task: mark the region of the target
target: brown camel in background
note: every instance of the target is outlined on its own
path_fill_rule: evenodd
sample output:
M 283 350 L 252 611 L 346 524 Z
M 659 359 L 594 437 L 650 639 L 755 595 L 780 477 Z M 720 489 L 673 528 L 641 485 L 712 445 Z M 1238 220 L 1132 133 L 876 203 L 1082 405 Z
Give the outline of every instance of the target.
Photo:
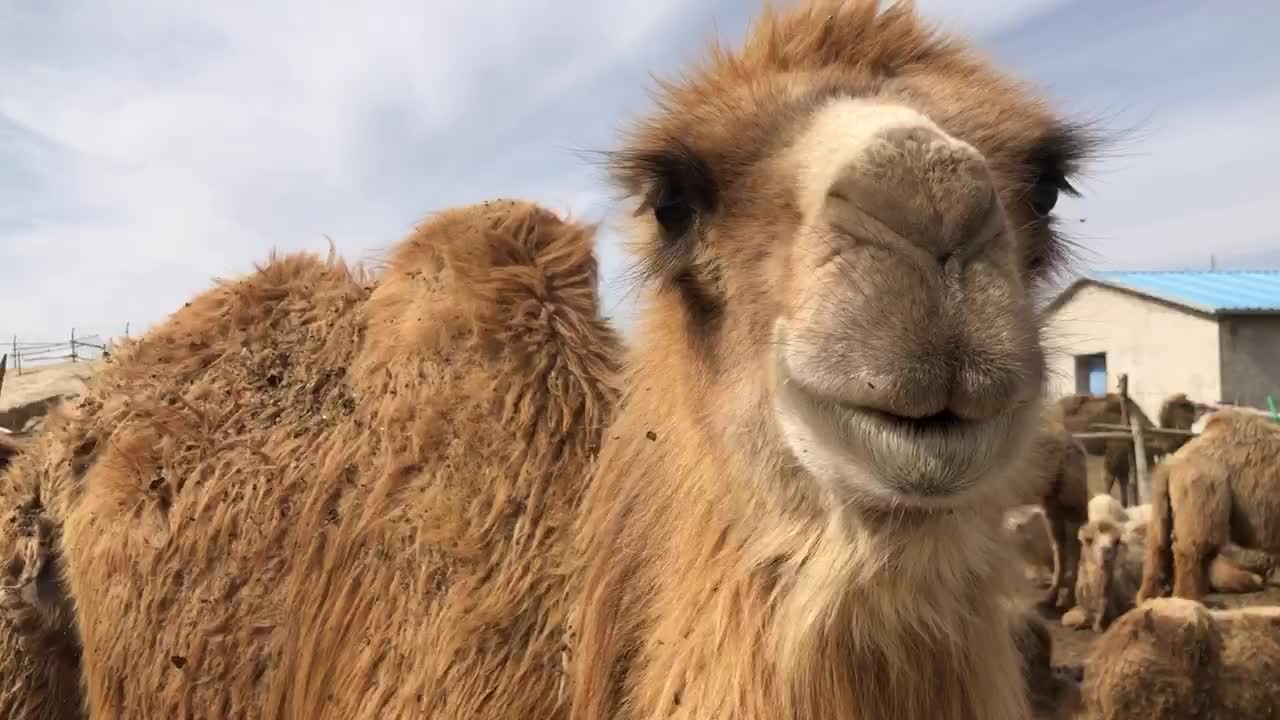
M 1111 393 L 1103 397 L 1081 394 L 1065 396 L 1056 401 L 1055 412 L 1070 433 L 1090 432 L 1094 424 L 1123 425 L 1122 399 L 1119 394 Z M 1133 458 L 1133 444 L 1129 440 L 1089 438 L 1082 441 L 1085 450 L 1092 455 L 1104 457 L 1104 470 L 1106 474 L 1105 492 L 1111 492 L 1111 487 L 1119 485 L 1121 503 L 1127 507 L 1137 500 L 1136 489 L 1129 485 L 1130 469 Z M 1163 400 L 1159 415 L 1160 428 L 1188 430 L 1204 411 L 1204 406 L 1194 403 L 1184 393 L 1177 393 Z M 1189 440 L 1191 436 L 1174 436 L 1147 434 L 1144 440 L 1148 468 L 1154 467 L 1158 459 L 1174 452 Z M 1144 429 L 1153 427 L 1150 420 L 1131 398 L 1128 403 L 1129 417 L 1135 417 Z
M 1142 584 L 1138 594 L 1138 601 L 1161 596 L 1171 581 L 1173 596 L 1201 600 L 1212 584 L 1238 592 L 1261 589 L 1280 554 L 1280 427 L 1266 416 L 1240 410 L 1220 410 L 1209 415 L 1201 434 L 1182 447 L 1153 474 L 1152 518 L 1148 528 Z

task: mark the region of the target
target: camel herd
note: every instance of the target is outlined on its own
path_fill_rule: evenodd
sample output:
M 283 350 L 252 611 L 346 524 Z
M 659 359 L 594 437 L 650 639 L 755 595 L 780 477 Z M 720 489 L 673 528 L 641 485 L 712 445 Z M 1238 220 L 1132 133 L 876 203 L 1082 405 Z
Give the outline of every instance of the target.
M 1067 720 L 1083 709 L 1098 718 L 1271 718 L 1279 705 L 1259 663 L 1278 663 L 1274 613 L 1212 610 L 1197 602 L 1219 573 L 1264 583 L 1270 570 L 1239 559 L 1280 550 L 1273 464 L 1280 428 L 1219 411 L 1196 438 L 1158 464 L 1150 513 L 1090 499 L 1069 407 L 1047 406 L 1037 293 L 1065 258 L 1052 209 L 1096 148 L 1095 138 L 957 39 L 930 30 L 905 3 L 881 9 L 875 0 L 812 0 L 790 11 L 764 11 L 741 48 L 716 47 L 677 80 L 663 82 L 653 113 L 635 120 L 609 164 L 633 211 L 631 241 L 643 294 L 636 340 L 627 345 L 601 315 L 594 230 L 517 199 L 438 211 L 398 244 L 379 273 L 307 254 L 271 257 L 253 273 L 203 291 L 150 332 L 116 350 L 79 399 L 55 409 L 37 437 L 5 445 L 0 542 L 0 715 L 16 720 L 93 718 L 374 718 Z M 1054 666 L 1047 612 L 1059 609 L 1106 630 L 1083 671 Z M 1028 605 L 1019 558 L 1047 558 L 1047 596 Z M 1142 578 L 1123 574 L 1141 537 Z
M 1275 459 L 1280 456 L 1280 425 L 1257 413 L 1225 408 L 1196 419 L 1203 408 L 1172 422 L 1162 411 L 1162 426 L 1200 424 L 1196 437 L 1178 443 L 1153 470 L 1151 503 L 1127 507 L 1109 494 L 1096 494 L 1082 507 L 1060 499 L 1086 496 L 1085 476 L 1075 463 L 1064 463 L 1059 475 L 1078 487 L 1008 511 L 1005 526 L 1019 551 L 1027 577 L 1049 587 L 1049 595 L 1038 607 L 1065 609 L 1060 622 L 1069 628 L 1091 628 L 1101 635 L 1086 658 L 1081 700 L 1092 719 L 1109 720 L 1143 717 L 1170 718 L 1272 718 L 1280 716 L 1280 606 L 1212 610 L 1204 604 L 1207 594 L 1254 593 L 1279 584 L 1280 530 L 1280 474 Z M 1121 401 L 1117 396 L 1093 399 L 1072 396 L 1059 401 L 1041 433 L 1062 443 L 1064 424 L 1087 426 L 1098 418 L 1060 419 L 1091 404 L 1096 412 Z M 1056 594 L 1058 557 L 1075 558 L 1074 594 Z M 1097 442 L 1092 449 L 1111 466 L 1113 448 Z M 1067 517 L 1068 533 L 1053 532 L 1049 517 Z M 1169 402 L 1189 404 L 1181 394 Z M 1083 443 L 1076 443 L 1080 454 L 1088 452 Z

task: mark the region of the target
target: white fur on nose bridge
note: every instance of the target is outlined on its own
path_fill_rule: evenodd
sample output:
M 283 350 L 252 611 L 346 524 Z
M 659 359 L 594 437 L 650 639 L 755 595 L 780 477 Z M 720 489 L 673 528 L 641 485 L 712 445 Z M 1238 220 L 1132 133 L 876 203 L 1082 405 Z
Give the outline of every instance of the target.
M 805 218 L 813 218 L 825 205 L 828 191 L 839 178 L 857 165 L 859 159 L 878 135 L 886 130 L 918 127 L 930 130 L 937 134 L 938 142 L 971 149 L 966 143 L 948 135 L 927 117 L 906 106 L 879 100 L 856 98 L 836 98 L 814 112 L 808 125 L 791 148 L 791 160 L 797 171 L 800 208 Z

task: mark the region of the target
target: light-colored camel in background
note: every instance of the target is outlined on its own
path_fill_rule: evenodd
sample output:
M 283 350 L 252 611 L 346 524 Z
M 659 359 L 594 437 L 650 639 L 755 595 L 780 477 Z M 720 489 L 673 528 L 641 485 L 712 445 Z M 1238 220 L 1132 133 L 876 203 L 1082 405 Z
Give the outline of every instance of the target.
M 44 555 L 65 564 L 65 588 L 32 604 L 73 597 L 87 704 L 95 717 L 452 718 L 821 718 L 929 720 L 1030 717 L 1019 613 L 1009 610 L 1015 564 L 1000 518 L 1027 489 L 1026 455 L 1041 408 L 1045 364 L 1032 297 L 1063 255 L 1050 212 L 1089 149 L 1088 138 L 959 42 L 927 31 L 906 6 L 822 0 L 759 20 L 742 50 L 719 49 L 684 78 L 664 85 L 658 110 L 634 125 L 611 169 L 636 209 L 632 240 L 646 288 L 637 340 L 619 376 L 617 340 L 599 318 L 590 234 L 522 204 L 445 212 L 402 244 L 373 288 L 338 263 L 291 256 L 199 296 L 96 376 L 80 414 L 15 463 L 8 501 L 40 497 L 60 539 Z M 1 549 L 14 553 L 33 544 L 8 534 Z
M 1101 632 L 1112 622 L 1133 607 L 1135 593 L 1140 583 L 1144 553 L 1142 539 L 1146 531 L 1146 518 L 1136 518 L 1105 516 L 1094 519 L 1080 529 L 1081 558 L 1077 576 L 1076 596 L 1077 606 L 1063 616 L 1062 623 L 1070 628 L 1091 625 L 1094 631 Z M 1145 505 L 1133 508 L 1150 508 Z

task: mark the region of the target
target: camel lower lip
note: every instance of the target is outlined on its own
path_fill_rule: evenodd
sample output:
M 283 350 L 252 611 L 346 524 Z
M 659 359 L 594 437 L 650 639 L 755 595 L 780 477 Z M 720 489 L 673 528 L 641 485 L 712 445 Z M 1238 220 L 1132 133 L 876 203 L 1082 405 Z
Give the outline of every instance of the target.
M 982 420 L 966 420 L 948 413 L 921 419 L 902 418 L 868 408 L 853 406 L 810 390 L 804 383 L 793 380 L 785 384 L 783 394 L 792 422 L 804 428 L 803 432 L 826 457 L 825 467 L 842 466 L 855 483 L 894 502 L 909 501 L 921 504 L 944 503 L 971 490 L 1008 450 L 1015 430 L 1012 412 Z
M 871 409 L 853 406 L 831 400 L 833 418 L 850 431 L 849 436 L 863 440 L 871 454 L 889 453 L 896 454 L 915 453 L 922 460 L 931 460 L 934 472 L 924 471 L 908 477 L 884 477 L 892 487 L 904 493 L 934 497 L 953 495 L 965 490 L 971 484 L 963 479 L 968 465 L 966 448 L 981 447 L 995 428 L 991 424 L 981 421 L 967 421 L 951 415 L 933 417 L 919 420 L 895 416 Z M 814 398 L 821 404 L 822 398 Z

